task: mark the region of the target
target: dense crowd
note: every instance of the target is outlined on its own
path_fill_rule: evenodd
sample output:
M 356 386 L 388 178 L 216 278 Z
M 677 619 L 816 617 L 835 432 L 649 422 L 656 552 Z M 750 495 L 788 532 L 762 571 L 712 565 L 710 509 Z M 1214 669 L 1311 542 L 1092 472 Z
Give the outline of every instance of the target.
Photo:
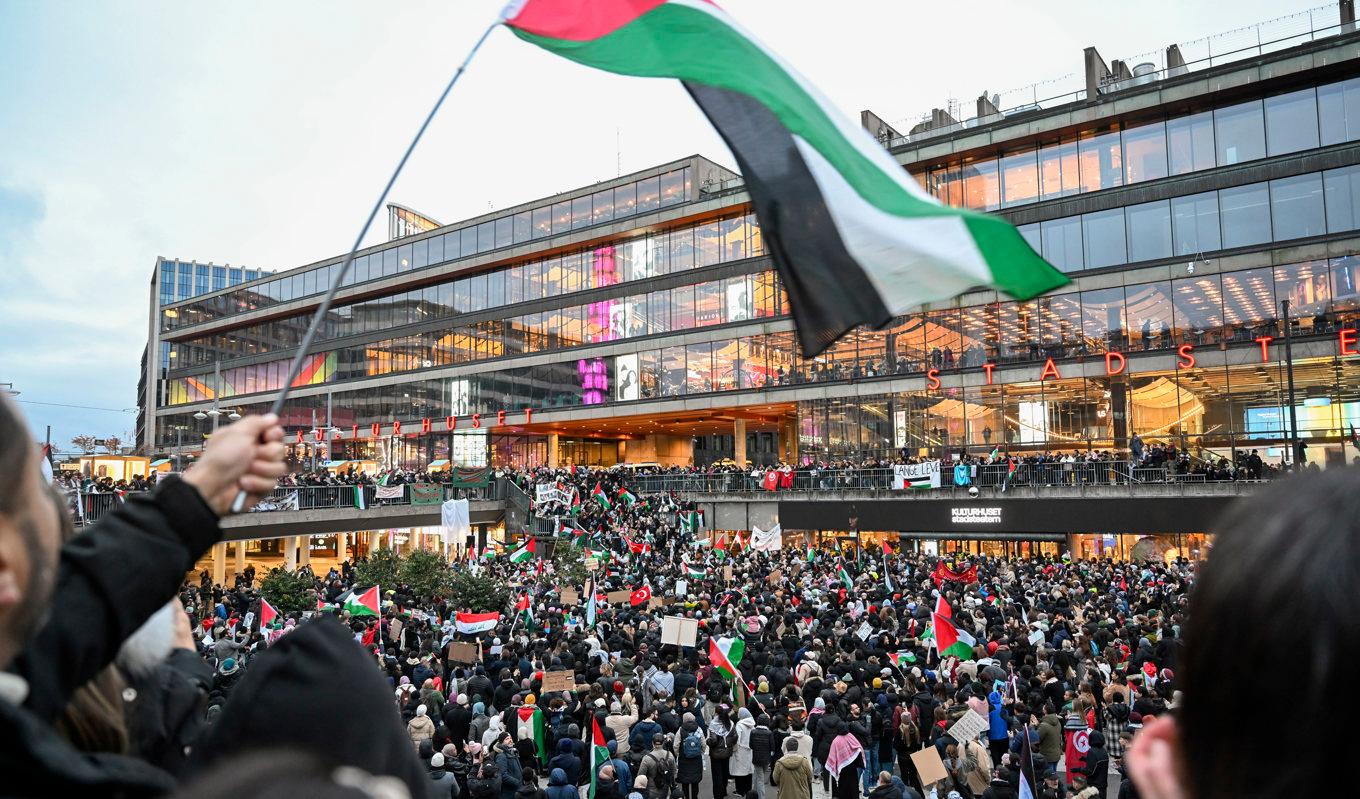
M 951 558 L 899 548 L 809 548 L 799 536 L 733 540 L 709 535 L 699 514 L 679 496 L 636 492 L 624 471 L 534 470 L 519 477 L 562 492 L 535 511 L 562 520 L 560 536 L 528 559 L 478 551 L 445 567 L 509 591 L 504 607 L 466 607 L 399 583 L 370 592 L 353 561 L 308 579 L 299 611 L 274 615 L 250 570 L 225 587 L 183 576 L 220 535 L 216 524 L 240 489 L 261 498 L 285 472 L 282 432 L 267 416 L 224 428 L 185 477 L 168 477 L 148 496 L 131 498 L 56 552 L 70 524 L 42 490 L 32 450 L 5 442 L 23 436 L 17 414 L 0 398 L 0 465 L 23 477 L 0 491 L 0 636 L 0 763 L 8 767 L 5 795 L 164 795 L 468 796 L 472 799 L 697 799 L 704 783 L 715 798 L 761 799 L 1062 796 L 1167 799 L 1320 794 L 1331 781 L 1322 765 L 1340 762 L 1352 701 L 1336 692 L 1360 644 L 1349 613 L 1360 507 L 1352 473 L 1341 470 L 1264 491 L 1224 520 L 1208 564 L 1075 561 L 1063 557 Z M 1243 706 L 1269 699 L 1291 722 L 1262 731 Z M 1299 668 L 1297 678 L 1275 673 L 1284 661 Z M 588 575 L 578 563 L 586 555 L 600 564 Z

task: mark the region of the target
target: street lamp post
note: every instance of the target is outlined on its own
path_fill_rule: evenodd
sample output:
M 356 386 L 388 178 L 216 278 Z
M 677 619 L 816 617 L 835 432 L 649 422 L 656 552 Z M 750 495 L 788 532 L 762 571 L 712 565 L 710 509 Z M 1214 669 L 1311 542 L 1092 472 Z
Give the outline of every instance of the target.
M 215 361 L 214 372 L 214 393 L 212 406 L 207 412 L 201 411 L 194 414 L 194 418 L 201 421 L 210 417 L 212 418 L 212 433 L 217 433 L 220 417 L 225 413 L 220 409 L 221 383 L 220 361 Z M 242 417 L 234 408 L 227 416 L 231 421 L 235 421 Z

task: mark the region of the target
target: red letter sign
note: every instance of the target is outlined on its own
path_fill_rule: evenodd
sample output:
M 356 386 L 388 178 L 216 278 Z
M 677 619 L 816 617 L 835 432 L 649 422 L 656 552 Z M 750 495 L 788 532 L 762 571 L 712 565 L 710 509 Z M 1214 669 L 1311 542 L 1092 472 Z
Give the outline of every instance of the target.
M 927 390 L 938 390 L 941 386 L 941 382 L 938 378 L 939 371 L 935 369 L 930 369 L 927 373 Z
M 526 419 L 525 418 L 526 424 L 531 423 L 532 413 L 532 408 L 525 408 L 524 410 Z
M 398 420 L 393 420 L 393 436 L 401 436 L 401 422 Z
M 374 438 L 380 437 L 381 433 L 380 430 L 381 428 L 380 423 L 374 422 L 371 427 L 371 431 Z
M 1105 363 L 1107 376 L 1112 376 L 1123 372 L 1126 366 L 1126 358 L 1119 352 L 1107 352 L 1105 355 Z M 1117 361 L 1117 366 L 1114 365 Z
M 1178 347 L 1177 352 L 1181 359 L 1177 364 L 1178 368 L 1186 369 L 1195 368 L 1196 360 L 1193 354 L 1193 345 L 1189 344 L 1183 344 Z
M 995 367 L 995 364 L 989 363 L 984 363 L 982 366 L 986 374 L 987 385 L 993 385 L 993 371 Z
M 1343 328 L 1339 331 L 1340 355 L 1355 355 L 1360 354 L 1355 348 L 1357 341 L 1357 328 Z
M 1050 356 L 1046 361 L 1040 376 L 1041 381 L 1051 377 L 1055 379 L 1061 379 L 1061 376 L 1052 358 Z
M 1261 362 L 1268 362 L 1268 351 L 1269 343 L 1273 340 L 1272 336 L 1267 335 L 1255 338 L 1254 341 L 1260 345 L 1261 353 Z
M 497 425 L 501 426 L 505 425 L 506 415 L 506 410 L 497 410 Z
M 456 422 L 456 417 L 452 416 L 447 416 L 445 422 L 446 420 L 446 430 L 454 430 Z
M 431 419 L 427 417 L 422 419 L 421 430 L 422 434 L 427 434 L 431 432 Z
M 480 413 L 474 413 L 472 416 L 472 428 L 481 428 L 480 420 L 481 416 Z

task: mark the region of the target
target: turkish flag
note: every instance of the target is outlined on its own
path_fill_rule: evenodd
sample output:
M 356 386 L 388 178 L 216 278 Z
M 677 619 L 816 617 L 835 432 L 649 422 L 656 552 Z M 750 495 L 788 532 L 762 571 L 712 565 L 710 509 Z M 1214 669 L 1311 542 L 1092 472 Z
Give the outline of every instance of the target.
M 768 470 L 763 479 L 762 487 L 766 490 L 773 491 L 777 489 L 779 484 L 779 474 L 773 470 Z
M 780 472 L 780 488 L 785 489 L 791 489 L 793 486 L 793 471 L 787 471 L 785 472 Z
M 630 602 L 633 607 L 649 601 L 653 595 L 649 585 L 644 586 L 632 592 L 630 596 Z

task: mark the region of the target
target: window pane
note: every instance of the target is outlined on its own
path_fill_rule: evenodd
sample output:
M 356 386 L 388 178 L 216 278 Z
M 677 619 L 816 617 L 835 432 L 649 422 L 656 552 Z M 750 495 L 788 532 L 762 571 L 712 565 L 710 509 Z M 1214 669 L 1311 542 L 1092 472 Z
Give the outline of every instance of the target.
M 591 196 L 592 210 L 591 222 L 594 224 L 612 221 L 614 217 L 614 194 L 612 189 L 597 192 Z
M 530 211 L 523 211 L 516 214 L 513 218 L 513 243 L 517 244 L 531 240 L 532 235 L 532 223 Z
M 1279 266 L 1275 267 L 1275 294 L 1277 301 L 1289 299 L 1291 319 L 1297 320 L 1295 332 L 1320 332 L 1311 329 L 1325 324 L 1325 319 L 1319 319 L 1328 309 L 1328 304 L 1331 298 L 1329 276 L 1326 261 L 1320 260 Z
M 1329 232 L 1342 232 L 1360 228 L 1360 166 L 1352 166 L 1323 172 L 1327 228 Z
M 477 240 L 477 253 L 486 252 L 495 248 L 495 227 L 494 222 L 484 222 L 476 226 Z
M 712 390 L 712 344 L 708 343 L 692 344 L 687 347 L 687 393 L 691 394 L 708 392 Z
M 1360 77 L 1317 88 L 1320 128 L 1320 142 L 1323 146 L 1360 139 Z
M 1284 240 L 1319 235 L 1325 232 L 1321 175 L 1314 173 L 1270 181 L 1271 214 L 1274 240 Z
M 1077 142 L 1071 141 L 1042 147 L 1039 156 L 1039 167 L 1042 199 L 1050 199 L 1077 193 L 1079 189 L 1079 175 Z
M 1096 134 L 1085 134 L 1078 141 L 1080 169 L 1081 190 L 1086 192 L 1120 186 L 1123 182 L 1123 168 L 1121 159 L 1120 136 L 1118 131 Z
M 1007 206 L 1019 205 L 1033 202 L 1038 199 L 1038 171 L 1036 150 L 1028 150 L 1023 152 L 1006 155 L 1001 158 L 1001 166 L 1003 193 L 1003 204 Z
M 510 246 L 513 242 L 513 217 L 504 217 L 494 221 L 494 227 L 495 234 L 494 241 L 494 247 L 498 249 L 504 247 Z
M 1274 334 L 1274 321 L 1277 317 L 1273 287 L 1274 279 L 1272 267 L 1254 269 L 1222 274 L 1225 322 L 1236 329 L 1238 339 L 1249 340 L 1260 334 Z
M 1042 250 L 1044 257 L 1050 264 L 1063 271 L 1073 271 L 1082 269 L 1084 265 L 1081 224 L 1080 217 L 1075 216 L 1045 221 L 1041 225 Z
M 1316 97 L 1313 87 L 1265 99 L 1266 141 L 1269 155 L 1273 156 L 1318 147 L 1319 143 Z
M 1175 324 L 1180 340 L 1194 344 L 1204 344 L 1215 343 L 1223 338 L 1222 294 L 1220 278 L 1217 274 L 1190 279 L 1181 279 L 1173 282 L 1175 317 Z
M 1172 254 L 1170 204 L 1165 200 L 1126 207 L 1126 214 L 1128 241 L 1128 261 L 1135 262 L 1170 257 Z
M 702 224 L 695 228 L 695 239 L 698 252 L 698 260 L 695 266 L 706 266 L 718 263 L 720 259 L 720 248 L 721 225 L 715 221 Z
M 1124 291 L 1122 287 L 1085 291 L 1081 293 L 1082 317 L 1082 334 L 1090 351 L 1097 352 L 1126 349 L 1124 310 Z
M 677 272 L 693 268 L 695 255 L 694 246 L 693 229 L 688 228 L 673 230 L 668 234 L 670 271 Z
M 1192 255 L 1221 249 L 1220 223 L 1218 213 L 1218 198 L 1216 192 L 1211 191 L 1195 195 L 1171 199 L 1175 255 Z
M 571 202 L 571 220 L 570 224 L 572 229 L 577 229 L 585 227 L 591 224 L 592 206 L 592 201 L 590 196 L 574 198 Z
M 552 224 L 552 231 L 555 235 L 567 232 L 571 229 L 571 223 L 572 217 L 571 204 L 568 200 L 562 202 L 556 203 L 551 206 Z
M 1042 255 L 1041 232 L 1041 226 L 1038 222 L 1019 226 L 1017 229 L 1029 244 L 1034 251 Z
M 546 237 L 550 235 L 552 226 L 551 219 L 551 210 L 547 207 L 533 209 L 532 214 L 532 227 L 533 229 L 532 238 L 537 239 Z
M 1212 112 L 1206 111 L 1200 113 L 1168 120 L 1166 124 L 1170 167 L 1170 174 L 1176 175 L 1215 167 L 1214 133 Z
M 964 207 L 980 210 L 993 210 L 1000 207 L 998 168 L 995 158 L 964 164 L 962 168 L 963 184 L 963 199 Z
M 631 183 L 618 187 L 613 190 L 614 214 L 615 218 L 622 218 L 631 216 L 635 213 L 636 199 L 636 183 Z
M 1214 110 L 1217 163 L 1221 165 L 1229 165 L 1265 157 L 1265 140 L 1262 101 L 1257 100 L 1237 105 Z
M 1117 208 L 1109 210 L 1082 215 L 1082 224 L 1087 268 L 1098 268 L 1127 262 L 1124 209 Z
M 1168 348 L 1172 346 L 1173 306 L 1170 281 L 1125 286 L 1126 302 L 1125 318 L 1131 349 L 1143 350 Z
M 1253 245 L 1271 241 L 1271 232 L 1268 187 L 1266 183 L 1258 183 L 1219 191 L 1219 199 L 1223 247 L 1230 248 Z
M 477 254 L 477 231 L 475 226 L 463 228 L 460 232 L 460 257 L 468 257 Z
M 948 167 L 940 167 L 930 170 L 927 174 L 927 189 L 944 204 L 956 207 L 963 207 L 963 193 L 962 172 L 956 164 Z
M 659 206 L 659 178 L 653 177 L 637 181 L 636 209 L 639 214 L 656 210 Z
M 674 170 L 660 176 L 660 205 L 665 206 L 679 203 L 685 201 L 685 179 L 684 170 Z
M 1167 176 L 1167 151 L 1165 126 L 1160 122 L 1127 129 L 1123 132 L 1123 153 L 1125 169 L 1124 183 L 1131 183 L 1162 178 Z

